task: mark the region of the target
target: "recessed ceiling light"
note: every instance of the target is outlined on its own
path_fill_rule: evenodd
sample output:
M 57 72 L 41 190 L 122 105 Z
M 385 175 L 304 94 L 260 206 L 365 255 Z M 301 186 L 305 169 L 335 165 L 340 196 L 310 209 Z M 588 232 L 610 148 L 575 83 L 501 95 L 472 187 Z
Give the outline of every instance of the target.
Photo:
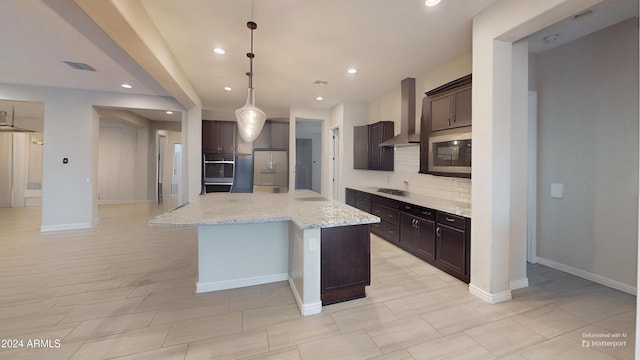
M 231 87 L 227 86 L 225 86 L 224 89 L 226 91 L 230 91 L 233 89 Z
M 214 48 L 214 53 L 221 55 L 223 55 L 227 52 L 224 49 L 220 48 Z
M 355 74 L 359 71 L 355 68 L 351 68 L 346 71 L 350 74 Z
M 166 111 L 166 114 L 171 115 L 173 114 L 173 111 Z
M 425 3 L 425 5 L 430 7 L 433 6 L 434 6 L 440 3 L 442 1 L 440 0 L 426 0 Z
M 316 99 L 318 101 L 322 101 L 323 99 L 323 97 L 321 96 L 317 96 Z
M 130 89 L 133 87 L 129 84 L 123 83 L 125 84 L 121 84 L 121 87 L 126 89 Z
M 559 34 L 552 34 L 547 36 L 546 35 L 543 39 L 543 42 L 548 43 L 546 44 L 551 43 L 555 41 L 559 38 Z

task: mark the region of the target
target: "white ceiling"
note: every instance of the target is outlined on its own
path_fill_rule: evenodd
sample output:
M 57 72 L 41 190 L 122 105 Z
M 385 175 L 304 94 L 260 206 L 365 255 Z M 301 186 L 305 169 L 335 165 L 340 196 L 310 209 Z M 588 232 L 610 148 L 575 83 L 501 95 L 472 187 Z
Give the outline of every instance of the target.
M 254 34 L 256 104 L 271 118 L 287 118 L 291 107 L 329 109 L 340 101 L 370 102 L 398 86 L 401 79 L 422 74 L 471 51 L 471 18 L 496 0 L 444 0 L 436 7 L 426 7 L 423 0 L 255 0 L 253 20 L 259 25 Z M 170 93 L 145 71 L 145 64 L 139 64 L 113 40 L 72 0 L 4 0 L 1 5 L 4 16 L 0 26 L 3 60 L 0 64 L 0 80 L 8 83 L 166 96 Z M 204 108 L 220 114 L 229 113 L 244 104 L 246 96 L 250 32 L 245 23 L 251 19 L 251 0 L 124 0 L 119 3 L 140 2 L 140 10 L 147 13 L 200 98 Z M 637 0 L 605 0 L 606 6 L 619 8 L 613 13 L 637 16 Z M 87 63 L 95 68 L 97 72 L 75 71 L 64 64 L 64 60 Z M 137 114 L 153 120 L 170 120 L 163 111 L 141 111 Z M 607 15 L 597 22 L 600 27 L 620 21 L 618 16 Z M 593 24 L 575 32 L 574 37 L 593 31 Z M 212 53 L 213 47 L 222 47 L 228 52 L 222 56 Z M 320 88 L 311 84 L 316 80 L 328 81 L 328 86 Z M 358 75 L 348 75 L 345 71 L 351 66 L 359 68 Z M 133 90 L 121 89 L 120 84 L 125 82 L 133 85 Z M 232 86 L 232 92 L 223 91 L 223 86 Z M 322 95 L 325 101 L 315 101 L 317 95 Z M 623 7 L 635 3 L 635 10 Z M 595 19 L 597 13 L 583 20 Z M 562 42 L 570 37 L 561 35 Z M 172 120 L 180 120 L 179 113 Z

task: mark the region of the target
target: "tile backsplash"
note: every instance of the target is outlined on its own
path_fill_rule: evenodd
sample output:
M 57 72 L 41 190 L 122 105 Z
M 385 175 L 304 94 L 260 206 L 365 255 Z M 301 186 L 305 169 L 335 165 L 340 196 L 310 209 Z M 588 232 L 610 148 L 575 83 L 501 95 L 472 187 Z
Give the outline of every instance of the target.
M 418 173 L 419 167 L 419 145 L 412 145 L 395 148 L 394 163 L 395 170 L 391 172 L 378 171 L 356 170 L 357 173 L 366 173 L 366 176 L 358 176 L 358 185 L 377 187 L 386 187 L 405 190 L 413 193 L 431 197 L 456 201 L 467 203 L 471 203 L 471 179 L 445 177 L 422 174 Z

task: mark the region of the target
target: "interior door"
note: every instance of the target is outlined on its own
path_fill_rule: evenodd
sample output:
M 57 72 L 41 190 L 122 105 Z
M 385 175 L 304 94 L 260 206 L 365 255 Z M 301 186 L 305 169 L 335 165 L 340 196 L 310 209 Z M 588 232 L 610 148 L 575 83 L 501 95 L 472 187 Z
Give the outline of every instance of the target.
M 308 139 L 296 138 L 296 173 L 295 177 L 296 181 L 295 185 L 295 189 L 312 189 L 312 140 Z

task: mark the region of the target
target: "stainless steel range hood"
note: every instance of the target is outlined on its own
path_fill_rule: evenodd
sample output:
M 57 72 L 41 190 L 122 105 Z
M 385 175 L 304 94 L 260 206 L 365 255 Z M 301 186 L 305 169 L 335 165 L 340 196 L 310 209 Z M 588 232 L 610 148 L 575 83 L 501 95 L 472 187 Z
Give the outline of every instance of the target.
M 397 136 L 380 144 L 380 146 L 406 146 L 421 142 L 420 141 L 420 135 L 415 133 L 416 109 L 415 78 L 405 78 L 401 83 L 401 99 L 400 132 Z

